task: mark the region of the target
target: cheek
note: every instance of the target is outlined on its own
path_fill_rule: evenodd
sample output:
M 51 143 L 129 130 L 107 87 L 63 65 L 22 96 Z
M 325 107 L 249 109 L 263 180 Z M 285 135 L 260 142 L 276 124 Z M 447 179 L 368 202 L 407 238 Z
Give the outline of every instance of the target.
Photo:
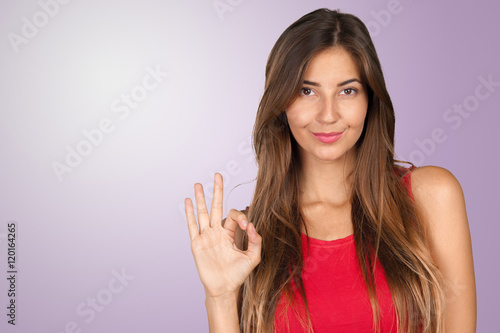
M 366 115 L 366 112 L 363 113 L 354 115 L 352 121 L 352 125 L 353 127 L 357 127 L 361 129 L 363 127 Z
M 362 129 L 362 128 L 364 124 L 367 112 L 367 105 L 362 104 L 362 105 L 357 106 L 352 108 L 351 111 L 346 114 L 345 118 L 344 118 L 349 125 L 356 128 Z
M 291 129 L 296 128 L 304 127 L 307 123 L 307 119 L 308 119 L 306 112 L 300 112 L 301 108 L 291 106 L 286 112 L 286 113 L 289 125 Z

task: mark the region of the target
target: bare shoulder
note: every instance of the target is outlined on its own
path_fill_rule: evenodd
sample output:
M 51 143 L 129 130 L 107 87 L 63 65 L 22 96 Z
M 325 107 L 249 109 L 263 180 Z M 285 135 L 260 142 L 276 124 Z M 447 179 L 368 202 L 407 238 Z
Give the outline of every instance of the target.
M 458 180 L 450 171 L 444 168 L 436 166 L 424 166 L 414 169 L 411 173 L 411 187 L 412 193 L 416 206 L 430 210 L 435 214 L 442 213 L 450 209 L 455 209 L 465 205 L 464 194 L 461 186 Z
M 444 200 L 446 196 L 462 195 L 463 193 L 460 183 L 454 175 L 447 169 L 437 166 L 423 166 L 414 169 L 411 173 L 412 194 L 423 197 L 419 199 L 427 199 L 421 195 L 424 194 L 433 194 L 433 196 L 437 196 Z
M 430 232 L 442 232 L 451 231 L 459 224 L 466 224 L 468 229 L 465 208 L 465 202 L 463 190 L 457 178 L 448 170 L 444 168 L 436 166 L 425 166 L 414 169 L 411 173 L 411 188 L 414 201 L 417 210 Z

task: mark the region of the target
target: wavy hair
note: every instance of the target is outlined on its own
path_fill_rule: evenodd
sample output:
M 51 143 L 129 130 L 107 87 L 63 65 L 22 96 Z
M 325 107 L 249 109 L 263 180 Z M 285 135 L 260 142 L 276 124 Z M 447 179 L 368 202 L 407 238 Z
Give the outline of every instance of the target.
M 375 287 L 374 268 L 378 257 L 386 275 L 396 313 L 398 332 L 442 332 L 444 326 L 443 311 L 445 306 L 442 277 L 430 254 L 426 232 L 417 215 L 413 202 L 401 180 L 405 168 L 396 164 L 403 161 L 394 159 L 394 140 L 395 118 L 392 102 L 387 91 L 380 63 L 367 28 L 357 16 L 323 8 L 305 15 L 288 27 L 278 39 L 268 58 L 265 74 L 265 89 L 258 108 L 252 135 L 258 170 L 255 192 L 248 212 L 248 218 L 262 237 L 262 260 L 244 282 L 238 297 L 238 310 L 242 332 L 268 333 L 273 331 L 278 300 L 283 293 L 293 303 L 292 279 L 301 297 L 306 311 L 297 314 L 305 330 L 313 332 L 309 310 L 301 274 L 304 262 L 302 254 L 301 225 L 305 227 L 304 214 L 299 205 L 299 158 L 297 144 L 290 131 L 284 110 L 295 100 L 302 86 L 305 71 L 312 58 L 320 52 L 335 47 L 340 47 L 347 51 L 357 66 L 368 93 L 368 108 L 362 134 L 356 144 L 355 166 L 348 176 L 352 181 L 350 200 L 356 252 L 372 307 L 374 331 L 380 332 L 380 316 Z M 243 250 L 247 250 L 248 238 L 244 233 L 242 237 Z

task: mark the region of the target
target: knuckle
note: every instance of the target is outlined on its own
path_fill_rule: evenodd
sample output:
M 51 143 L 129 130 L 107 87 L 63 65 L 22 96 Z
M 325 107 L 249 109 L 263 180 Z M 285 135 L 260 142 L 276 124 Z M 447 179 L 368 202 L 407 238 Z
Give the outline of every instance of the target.
M 230 211 L 230 213 L 234 215 L 238 215 L 240 211 L 236 209 L 232 208 Z
M 245 215 L 244 210 L 239 210 L 232 208 L 229 212 L 230 216 L 231 214 L 233 218 L 237 217 L 241 218 L 242 217 L 246 217 L 246 213 Z

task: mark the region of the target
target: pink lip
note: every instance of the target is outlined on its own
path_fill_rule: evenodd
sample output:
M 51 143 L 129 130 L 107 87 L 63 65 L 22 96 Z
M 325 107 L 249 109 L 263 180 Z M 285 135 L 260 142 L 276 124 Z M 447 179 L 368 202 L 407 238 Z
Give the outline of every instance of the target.
M 324 143 L 332 143 L 336 141 L 342 136 L 343 132 L 332 132 L 328 133 L 312 133 L 318 140 Z

